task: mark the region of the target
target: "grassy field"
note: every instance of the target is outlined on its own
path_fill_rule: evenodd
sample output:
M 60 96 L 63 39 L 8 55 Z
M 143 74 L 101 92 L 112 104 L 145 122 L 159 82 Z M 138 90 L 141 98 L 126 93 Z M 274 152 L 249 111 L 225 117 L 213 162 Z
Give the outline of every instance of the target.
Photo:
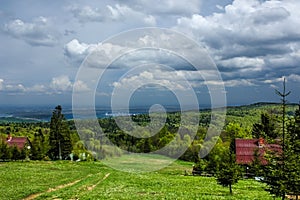
M 254 180 L 242 180 L 237 184 L 233 186 L 234 195 L 230 197 L 228 188 L 221 187 L 217 184 L 214 178 L 195 176 L 184 176 L 185 172 L 191 173 L 192 163 L 177 161 L 165 168 L 155 172 L 145 173 L 131 173 L 114 170 L 104 165 L 100 162 L 70 162 L 66 161 L 52 162 L 30 162 L 10 162 L 0 163 L 0 199 L 57 199 L 155 199 L 241 199 L 273 199 L 268 193 L 264 191 L 264 185 Z M 160 157 L 153 157 L 149 162 L 162 162 Z M 129 165 L 134 165 L 134 160 L 131 156 Z M 142 165 L 138 158 L 137 165 Z M 123 158 L 124 166 L 127 159 Z M 147 164 L 146 160 L 143 165 Z

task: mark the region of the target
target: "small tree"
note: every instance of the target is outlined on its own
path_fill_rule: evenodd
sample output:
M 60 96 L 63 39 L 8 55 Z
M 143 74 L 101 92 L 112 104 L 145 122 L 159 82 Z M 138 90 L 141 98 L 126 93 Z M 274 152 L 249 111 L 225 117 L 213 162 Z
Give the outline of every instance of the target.
M 236 183 L 237 183 L 240 178 L 241 172 L 241 168 L 237 165 L 236 161 L 235 150 L 235 138 L 238 137 L 245 135 L 245 130 L 241 128 L 239 124 L 235 124 L 231 123 L 227 125 L 226 130 L 226 134 L 228 135 L 229 139 L 229 146 L 226 154 L 226 150 L 221 159 L 221 162 L 217 170 L 217 183 L 225 187 L 229 187 L 230 193 L 230 194 L 234 193 L 232 191 L 232 185 Z
M 224 158 L 223 157 L 223 161 L 220 165 L 220 167 L 217 173 L 217 183 L 225 187 L 229 187 L 230 194 L 233 194 L 232 189 L 232 185 L 233 185 L 238 182 L 238 181 L 240 178 L 241 170 L 239 166 L 237 164 L 234 159 L 235 156 L 233 154 L 229 153 L 229 156 Z

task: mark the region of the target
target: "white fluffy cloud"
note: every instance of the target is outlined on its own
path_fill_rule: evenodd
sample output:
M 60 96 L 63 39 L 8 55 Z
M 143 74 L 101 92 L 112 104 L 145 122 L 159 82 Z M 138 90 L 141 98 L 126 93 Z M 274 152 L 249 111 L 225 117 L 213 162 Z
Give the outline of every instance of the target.
M 107 7 L 109 10 L 111 15 L 110 15 L 112 20 L 120 20 L 137 21 L 135 20 L 143 22 L 145 25 L 152 26 L 156 25 L 156 21 L 153 15 L 147 15 L 142 12 L 137 11 L 125 5 L 121 5 L 117 4 L 114 6 L 112 6 L 108 5 Z
M 137 10 L 141 10 L 146 13 L 150 13 L 154 15 L 164 15 L 162 16 L 169 15 L 189 15 L 193 13 L 199 13 L 200 11 L 201 4 L 201 0 L 192 0 L 188 1 L 176 0 L 163 0 L 165 1 L 155 0 L 150 1 L 148 0 L 127 0 L 125 1 L 121 0 L 118 2 L 122 3 L 126 3 L 126 5 L 130 6 Z
M 131 76 L 123 78 L 119 81 L 118 82 L 114 82 L 113 85 L 115 88 L 120 89 L 124 91 L 126 91 L 129 89 L 138 89 L 139 87 L 143 87 L 148 85 L 154 85 L 155 83 L 155 87 L 159 89 L 163 89 L 163 87 L 170 89 L 168 90 L 177 91 L 184 91 L 187 89 L 178 79 L 178 77 L 174 77 L 170 78 L 172 74 L 172 73 L 159 70 L 153 70 L 149 71 L 144 71 L 138 74 Z
M 48 92 L 48 88 L 45 86 L 41 84 L 37 84 L 33 86 L 26 89 L 26 91 L 30 92 L 41 93 L 46 93 Z
M 107 60 L 112 58 L 121 51 L 126 51 L 127 47 L 123 47 L 118 45 L 114 45 L 110 43 L 100 44 L 101 43 L 95 44 L 88 44 L 81 42 L 80 43 L 77 39 L 73 39 L 64 46 L 64 52 L 65 54 L 68 58 L 71 63 L 78 67 L 83 61 L 85 57 L 94 51 L 97 50 L 97 55 L 95 59 L 94 59 L 90 57 L 91 66 L 99 66 L 102 62 L 106 62 Z
M 285 78 L 287 82 L 294 82 L 299 83 L 300 81 L 300 75 L 296 74 L 291 74 L 287 76 L 278 77 L 278 78 L 267 79 L 263 81 L 263 83 L 269 84 L 282 83 Z
M 152 26 L 156 25 L 156 20 L 154 16 L 149 14 L 145 14 L 145 13 L 138 10 L 133 9 L 126 5 L 116 4 L 114 5 L 108 5 L 100 7 L 83 6 L 73 5 L 68 7 L 68 9 L 73 15 L 75 17 L 81 22 L 83 23 L 90 22 L 99 22 L 120 21 L 124 21 L 144 24 L 145 25 Z
M 0 92 L 11 93 L 9 94 L 28 93 L 51 94 L 60 94 L 64 92 L 72 92 L 73 88 L 78 92 L 85 92 L 90 91 L 90 89 L 86 83 L 80 80 L 75 81 L 77 82 L 72 82 L 67 75 L 61 75 L 63 76 L 53 77 L 51 81 L 48 85 L 38 84 L 36 84 L 32 86 L 24 86 L 24 85 L 19 83 L 19 84 L 6 83 L 3 79 L 0 79 Z
M 54 91 L 61 92 L 67 91 L 72 89 L 72 84 L 68 76 L 64 75 L 62 76 L 56 77 L 55 76 L 52 80 L 50 84 L 50 89 L 51 87 Z
M 300 80 L 300 75 L 294 74 L 292 74 L 287 77 L 288 82 L 290 80 L 291 81 L 298 82 L 299 84 Z
M 85 22 L 96 21 L 100 22 L 104 21 L 106 16 L 109 13 L 105 12 L 105 8 L 92 8 L 91 6 L 87 6 L 71 5 L 73 6 L 69 6 L 68 9 L 80 22 Z
M 76 92 L 85 92 L 90 91 L 90 89 L 86 83 L 81 80 L 77 80 L 76 82 L 72 82 L 67 75 L 63 75 L 61 76 L 60 76 L 52 78 L 52 80 L 49 86 L 54 92 L 59 94 L 65 92 L 72 92 L 74 88 L 75 91 L 76 89 Z
M 48 19 L 44 17 L 40 17 L 35 19 L 34 18 L 33 22 L 25 22 L 20 19 L 16 19 L 5 24 L 4 29 L 7 33 L 13 37 L 24 40 L 24 41 L 33 46 L 52 46 L 57 43 L 57 38 L 55 35 L 54 31 L 52 31 L 50 27 L 50 23 Z
M 31 92 L 46 93 L 48 88 L 43 85 L 39 85 L 37 84 L 31 87 L 27 87 L 22 84 L 19 83 L 19 84 L 6 83 L 3 79 L 0 79 L 0 90 L 1 92 L 12 93 L 20 93 Z
M 73 89 L 77 92 L 86 92 L 90 91 L 90 89 L 86 83 L 80 80 L 76 81 L 73 85 Z
M 265 66 L 265 62 L 264 59 L 258 57 L 252 58 L 242 56 L 240 57 L 236 57 L 224 60 L 219 60 L 217 63 L 217 64 L 227 68 L 237 69 L 241 71 L 246 70 L 250 73 L 251 72 L 258 72 L 262 70 L 263 66 Z
M 5 90 L 8 92 L 14 92 L 12 93 L 17 92 L 21 92 L 21 93 L 26 91 L 26 88 L 21 84 L 13 85 L 9 84 L 5 86 Z
M 66 56 L 72 61 L 81 63 L 87 55 L 97 48 L 98 44 L 92 44 L 80 43 L 77 39 L 73 39 L 64 46 L 64 51 Z
M 21 84 L 8 84 L 2 79 L 0 79 L 0 92 L 18 93 L 21 93 L 26 91 L 26 88 Z

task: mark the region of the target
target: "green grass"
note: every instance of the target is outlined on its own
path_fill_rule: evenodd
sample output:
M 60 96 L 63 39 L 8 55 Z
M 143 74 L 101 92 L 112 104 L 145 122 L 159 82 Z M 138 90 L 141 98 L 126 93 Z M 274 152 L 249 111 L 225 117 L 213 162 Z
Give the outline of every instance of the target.
M 146 173 L 131 173 L 115 170 L 104 165 L 100 162 L 12 162 L 0 163 L 0 199 L 23 199 L 33 194 L 37 194 L 35 199 L 134 199 L 241 199 L 273 199 L 268 193 L 264 191 L 264 184 L 253 180 L 242 180 L 237 184 L 233 186 L 234 196 L 229 195 L 229 190 L 217 184 L 215 178 L 195 176 L 184 176 L 185 171 L 191 174 L 192 163 L 177 161 L 167 167 L 157 171 Z M 136 164 L 142 166 L 148 163 L 142 163 L 139 161 L 150 159 L 149 161 L 161 162 L 165 162 L 165 158 L 159 156 L 149 155 L 142 159 L 137 157 Z M 124 166 L 130 166 L 135 164 L 134 157 L 127 158 L 125 156 L 122 160 Z

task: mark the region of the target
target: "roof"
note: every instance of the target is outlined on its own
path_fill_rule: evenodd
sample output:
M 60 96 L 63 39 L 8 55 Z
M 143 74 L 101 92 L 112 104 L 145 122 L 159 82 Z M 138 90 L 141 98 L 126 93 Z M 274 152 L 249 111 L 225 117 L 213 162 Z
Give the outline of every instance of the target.
M 262 138 L 259 139 L 235 139 L 236 162 L 239 164 L 250 164 L 254 161 L 255 157 L 254 158 L 255 151 L 259 150 L 258 151 L 259 158 L 261 162 L 264 166 L 268 162 L 264 159 L 264 155 L 266 151 L 267 150 L 275 152 L 280 152 L 281 150 L 281 146 L 277 144 L 266 144 Z
M 9 138 L 8 138 L 6 142 L 7 142 L 8 146 L 12 146 L 10 147 L 17 146 L 19 149 L 23 149 L 26 144 L 29 144 L 30 146 L 30 143 L 27 137 L 11 137 Z

